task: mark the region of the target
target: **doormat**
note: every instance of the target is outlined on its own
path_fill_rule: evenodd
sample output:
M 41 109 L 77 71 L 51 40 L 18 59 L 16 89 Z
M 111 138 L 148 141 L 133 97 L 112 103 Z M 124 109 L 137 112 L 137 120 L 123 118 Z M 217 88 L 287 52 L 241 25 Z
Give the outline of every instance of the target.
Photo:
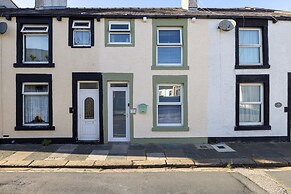
M 210 145 L 218 152 L 236 152 L 236 151 L 227 145 L 225 144 L 213 144 L 215 145 Z

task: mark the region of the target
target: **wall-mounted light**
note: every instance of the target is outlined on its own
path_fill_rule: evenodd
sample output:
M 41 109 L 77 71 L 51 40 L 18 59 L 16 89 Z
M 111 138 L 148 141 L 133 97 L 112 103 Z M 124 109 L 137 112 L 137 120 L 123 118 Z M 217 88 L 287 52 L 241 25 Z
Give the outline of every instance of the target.
M 147 21 L 147 17 L 143 17 L 143 22 L 146 23 Z
M 193 23 L 197 20 L 196 16 L 195 18 L 194 16 L 191 20 Z

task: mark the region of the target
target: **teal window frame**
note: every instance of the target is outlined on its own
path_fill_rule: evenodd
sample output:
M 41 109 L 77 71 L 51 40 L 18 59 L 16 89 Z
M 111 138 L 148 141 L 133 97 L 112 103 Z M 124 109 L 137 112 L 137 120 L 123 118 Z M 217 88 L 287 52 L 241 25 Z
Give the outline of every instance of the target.
M 133 19 L 105 19 L 105 47 L 135 47 L 135 20 Z M 129 22 L 130 27 L 130 31 L 126 31 L 126 32 L 126 33 L 130 33 L 130 37 L 131 41 L 130 43 L 110 43 L 109 41 L 110 29 L 110 22 Z M 123 34 L 125 31 L 122 31 L 119 33 Z M 119 31 L 114 31 L 114 33 L 117 33 Z
M 166 131 L 164 132 L 170 131 L 168 132 L 175 131 L 189 131 L 188 122 L 188 79 L 186 75 L 175 76 L 161 75 L 154 75 L 152 80 L 153 86 L 153 126 L 152 131 Z M 183 87 L 182 92 L 183 90 L 183 94 L 181 95 L 183 104 L 182 105 L 182 125 L 180 126 L 174 126 L 168 125 L 170 126 L 162 125 L 163 126 L 158 125 L 158 119 L 157 121 L 158 115 L 158 86 L 165 84 L 179 84 Z
M 152 23 L 153 35 L 152 33 L 153 39 L 153 46 L 152 51 L 153 49 L 152 58 L 152 65 L 151 69 L 154 70 L 189 70 L 188 61 L 188 19 L 153 19 Z M 169 66 L 163 65 L 159 65 L 157 64 L 157 60 L 158 54 L 157 56 L 158 40 L 158 29 L 162 29 L 163 28 L 181 28 L 182 34 L 182 40 L 181 44 L 182 52 L 182 63 L 183 64 L 174 66 L 175 65 L 167 65 Z

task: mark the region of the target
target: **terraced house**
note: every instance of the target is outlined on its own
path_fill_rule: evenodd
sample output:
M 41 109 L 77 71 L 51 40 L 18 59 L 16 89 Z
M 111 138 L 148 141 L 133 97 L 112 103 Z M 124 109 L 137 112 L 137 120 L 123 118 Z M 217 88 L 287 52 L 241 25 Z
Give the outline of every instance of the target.
M 199 9 L 195 0 L 182 0 L 182 8 L 111 8 L 105 9 L 67 8 L 65 0 L 57 1 L 36 0 L 36 8 L 23 9 L 19 8 L 1 8 L 0 27 L 0 81 L 0 142 L 36 142 L 45 139 L 51 139 L 56 142 L 74 142 L 91 141 L 103 143 L 114 142 L 147 143 L 201 143 L 211 141 L 242 140 L 270 140 L 289 141 L 290 137 L 289 125 L 290 121 L 291 71 L 291 16 L 290 12 L 251 8 L 229 9 Z

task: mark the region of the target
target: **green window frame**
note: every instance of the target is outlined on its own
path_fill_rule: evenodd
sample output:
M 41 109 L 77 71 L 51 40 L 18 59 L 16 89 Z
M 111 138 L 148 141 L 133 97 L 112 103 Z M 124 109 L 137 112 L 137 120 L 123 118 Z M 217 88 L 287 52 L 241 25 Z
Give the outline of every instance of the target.
M 189 131 L 188 122 L 188 79 L 186 75 L 177 76 L 155 75 L 154 74 L 152 84 L 153 82 L 153 126 L 152 131 L 170 131 L 168 132 L 175 131 Z M 182 121 L 181 125 L 164 125 L 166 124 L 160 125 L 158 123 L 158 103 L 159 105 L 158 98 L 158 87 L 162 85 L 172 85 L 170 84 L 176 85 L 180 85 L 181 87 L 182 94 L 180 95 L 182 99 L 181 98 L 182 106 L 181 104 Z
M 188 61 L 188 19 L 153 19 L 152 26 L 153 24 L 152 30 L 153 28 L 153 49 L 152 47 L 153 52 L 152 65 L 151 69 L 154 70 L 189 70 Z M 180 65 L 175 66 L 171 65 L 168 66 L 164 65 L 158 65 L 157 62 L 157 56 L 158 58 L 157 51 L 158 46 L 159 48 L 158 41 L 158 30 L 163 28 L 174 29 L 181 29 L 182 32 L 181 43 L 182 57 L 181 55 L 182 60 L 182 64 Z
M 134 47 L 135 45 L 135 20 L 133 19 L 105 19 L 105 47 Z M 118 34 L 130 34 L 130 43 L 110 43 L 110 39 L 109 37 L 111 33 Z M 125 24 L 129 24 L 130 30 L 120 30 L 122 31 L 114 30 L 110 30 L 110 25 L 111 23 L 120 24 L 124 23 Z

